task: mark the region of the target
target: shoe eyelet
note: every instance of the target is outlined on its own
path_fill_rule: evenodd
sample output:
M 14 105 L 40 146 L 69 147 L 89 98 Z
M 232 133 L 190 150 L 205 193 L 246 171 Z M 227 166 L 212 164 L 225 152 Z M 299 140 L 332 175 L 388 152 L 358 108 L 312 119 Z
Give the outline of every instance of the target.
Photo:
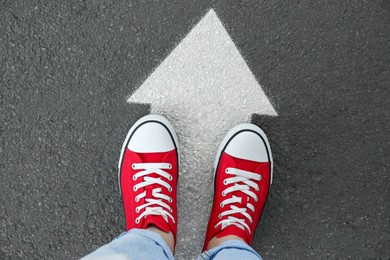
M 136 186 L 134 186 L 133 189 L 134 192 L 138 191 L 137 190 Z
M 140 211 L 138 207 L 136 207 L 136 213 L 140 213 L 138 212 Z
M 169 202 L 172 203 L 173 199 L 171 198 L 170 197 Z
M 168 190 L 169 192 L 173 192 L 171 191 L 173 190 L 171 186 Z
M 226 178 L 223 182 L 224 185 L 227 185 L 227 181 Z
M 225 170 L 225 173 L 229 173 L 229 169 L 227 167 Z
M 174 210 L 170 209 L 170 213 L 174 212 L 172 211 Z
M 222 202 L 220 204 L 221 209 L 222 208 L 224 207 L 224 206 Z
M 132 168 L 135 169 L 135 164 L 132 164 Z
M 168 179 L 170 181 L 174 180 L 173 179 L 172 175 L 170 175 Z
M 222 195 L 223 197 L 227 195 L 226 194 L 223 190 Z
M 259 191 L 259 187 L 256 187 L 255 190 L 258 191 Z
M 168 168 L 171 169 L 172 169 L 172 164 L 169 164 Z
M 137 178 L 134 174 L 132 179 L 134 180 L 132 181 L 135 181 L 137 180 Z
M 219 214 L 218 217 L 220 220 L 222 218 L 221 214 Z
M 139 202 L 139 200 L 136 196 L 135 198 L 135 202 Z
M 137 223 L 138 225 L 140 221 L 137 217 L 135 220 L 136 225 Z

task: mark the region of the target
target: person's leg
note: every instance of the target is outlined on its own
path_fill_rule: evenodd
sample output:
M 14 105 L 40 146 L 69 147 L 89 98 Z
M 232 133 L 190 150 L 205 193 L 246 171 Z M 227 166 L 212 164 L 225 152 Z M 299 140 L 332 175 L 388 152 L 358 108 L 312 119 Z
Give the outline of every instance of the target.
M 272 181 L 272 156 L 270 146 L 267 138 L 263 131 L 258 127 L 252 124 L 242 124 L 235 127 L 229 132 L 220 145 L 215 163 L 215 174 L 214 179 L 215 183 L 214 198 L 213 206 L 207 229 L 203 252 L 198 259 L 235 259 L 239 258 L 250 259 L 261 259 L 260 255 L 249 246 L 252 242 L 253 236 L 262 213 Z
M 111 242 L 99 248 L 83 258 L 83 260 L 94 259 L 126 260 L 133 259 L 174 259 L 172 251 L 162 237 L 154 232 L 143 229 L 134 229 L 122 234 Z
M 203 252 L 198 258 L 198 260 L 212 259 L 217 260 L 241 259 L 250 260 L 258 260 L 263 258 L 259 255 L 256 251 L 243 241 L 239 240 L 229 240 L 222 243 L 217 246 Z
M 123 235 L 92 253 L 87 257 L 100 256 L 109 257 L 111 253 L 136 259 L 172 258 L 176 242 L 177 222 L 177 216 L 176 195 L 178 175 L 178 141 L 174 129 L 166 119 L 157 115 L 149 115 L 138 120 L 128 133 L 122 148 L 119 163 L 119 172 L 118 179 L 124 207 L 127 233 Z

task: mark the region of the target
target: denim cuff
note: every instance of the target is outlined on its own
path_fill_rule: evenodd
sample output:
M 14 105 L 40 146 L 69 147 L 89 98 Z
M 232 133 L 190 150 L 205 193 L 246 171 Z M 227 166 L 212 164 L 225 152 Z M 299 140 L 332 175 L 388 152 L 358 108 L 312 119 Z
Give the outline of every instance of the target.
M 117 237 L 114 239 L 116 239 L 122 236 L 129 234 L 140 236 L 151 240 L 156 244 L 162 248 L 167 258 L 173 260 L 174 258 L 174 256 L 172 252 L 167 244 L 162 237 L 158 234 L 154 232 L 144 229 L 132 229 L 128 231 L 121 234 Z
M 253 255 L 253 258 L 256 259 L 256 258 L 261 260 L 262 259 L 260 255 L 252 248 L 249 245 L 242 241 L 238 240 L 230 240 L 220 244 L 220 245 L 209 250 L 204 251 L 199 257 L 198 259 L 203 259 L 205 260 L 214 259 L 220 251 L 227 249 L 235 249 L 247 251 L 247 254 Z M 233 254 L 232 257 L 234 257 Z

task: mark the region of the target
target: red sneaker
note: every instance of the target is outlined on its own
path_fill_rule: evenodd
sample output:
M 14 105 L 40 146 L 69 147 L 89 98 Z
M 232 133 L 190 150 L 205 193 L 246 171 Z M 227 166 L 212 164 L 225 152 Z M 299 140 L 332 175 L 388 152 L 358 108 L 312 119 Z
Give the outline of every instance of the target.
M 211 239 L 215 236 L 218 238 L 228 235 L 234 235 L 240 237 L 249 245 L 252 243 L 253 236 L 267 198 L 270 186 L 272 182 L 272 156 L 270 146 L 267 138 L 263 131 L 258 127 L 252 124 L 240 124 L 232 129 L 224 139 L 219 147 L 217 157 L 214 164 L 215 171 L 214 184 L 214 199 L 213 206 L 207 229 L 203 251 L 206 250 Z
M 156 115 L 148 115 L 137 121 L 134 126 L 130 129 L 123 145 L 119 162 L 119 183 L 122 196 L 126 221 L 126 231 L 134 228 L 145 229 L 152 224 L 166 232 L 172 231 L 176 242 L 177 224 L 177 214 L 176 197 L 178 174 L 178 140 L 172 126 L 164 117 Z

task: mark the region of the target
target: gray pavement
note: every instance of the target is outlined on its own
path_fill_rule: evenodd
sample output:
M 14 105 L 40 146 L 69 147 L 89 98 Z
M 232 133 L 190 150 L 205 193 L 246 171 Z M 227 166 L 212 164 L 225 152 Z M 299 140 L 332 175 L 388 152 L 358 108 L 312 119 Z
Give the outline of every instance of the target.
M 149 105 L 129 104 L 125 101 L 142 83 L 210 8 L 214 9 L 277 111 L 278 117 L 253 115 L 252 120 L 266 131 L 271 142 L 275 159 L 274 182 L 261 224 L 256 233 L 253 246 L 265 259 L 361 259 L 390 257 L 390 224 L 389 182 L 390 150 L 388 132 L 390 128 L 390 45 L 390 5 L 388 1 L 122 1 L 103 0 L 95 1 L 15 1 L 0 0 L 0 259 L 62 259 L 77 258 L 106 243 L 124 230 L 124 216 L 117 183 L 117 162 L 121 145 L 128 130 L 137 119 L 151 111 Z M 206 201 L 197 201 L 197 189 L 180 190 L 179 195 L 192 201 L 182 201 L 180 213 L 193 215 L 199 221 L 198 240 L 184 239 L 193 237 L 189 231 L 198 229 L 181 222 L 179 232 L 181 238 L 176 255 L 179 259 L 192 259 L 201 251 L 207 217 L 192 210 L 192 205 L 210 208 L 212 196 Z

